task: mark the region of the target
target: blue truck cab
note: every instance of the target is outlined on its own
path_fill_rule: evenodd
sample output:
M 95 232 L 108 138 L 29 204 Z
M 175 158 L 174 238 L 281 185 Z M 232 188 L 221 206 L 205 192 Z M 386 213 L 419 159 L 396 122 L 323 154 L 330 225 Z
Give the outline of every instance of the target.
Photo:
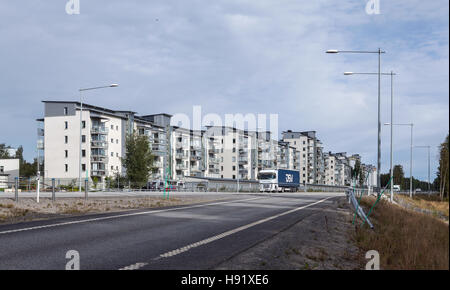
M 261 170 L 258 175 L 258 178 L 260 186 L 260 192 L 279 192 L 290 191 L 294 192 L 298 190 L 300 185 L 300 176 L 299 171 L 294 170 L 278 169 L 272 169 L 270 170 Z

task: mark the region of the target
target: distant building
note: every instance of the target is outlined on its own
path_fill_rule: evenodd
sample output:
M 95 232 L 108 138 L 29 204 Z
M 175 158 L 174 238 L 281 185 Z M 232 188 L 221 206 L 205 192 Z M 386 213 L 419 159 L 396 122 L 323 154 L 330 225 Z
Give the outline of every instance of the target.
M 6 188 L 11 186 L 14 182 L 16 177 L 19 177 L 20 173 L 20 160 L 18 159 L 0 159 L 0 188 Z

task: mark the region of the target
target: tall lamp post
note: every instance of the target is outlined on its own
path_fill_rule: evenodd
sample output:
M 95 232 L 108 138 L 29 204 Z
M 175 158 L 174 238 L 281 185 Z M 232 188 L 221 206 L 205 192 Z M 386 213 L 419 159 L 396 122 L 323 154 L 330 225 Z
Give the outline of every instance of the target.
M 426 145 L 424 146 L 414 146 L 414 148 L 427 148 L 428 150 L 428 193 L 430 193 L 430 184 L 431 186 L 430 181 L 430 147 L 432 146 Z
M 392 70 L 390 73 L 381 73 L 381 75 L 385 75 L 390 76 L 391 82 L 391 108 L 390 135 L 390 176 L 391 180 L 390 185 L 390 201 L 393 202 L 393 125 L 392 127 L 393 121 L 393 76 L 396 75 Z M 348 72 L 344 72 L 344 75 L 378 75 L 378 73 L 362 73 Z
M 399 126 L 410 126 L 411 131 L 410 150 L 410 198 L 412 198 L 412 174 L 413 150 L 413 128 L 414 124 L 412 123 L 408 123 L 404 124 L 393 124 L 391 125 Z M 390 125 L 392 124 L 390 123 L 386 123 L 383 125 Z
M 82 164 L 82 114 L 83 110 L 82 93 L 84 91 L 114 87 L 118 87 L 118 84 L 110 84 L 112 85 L 87 88 L 85 88 L 79 89 L 80 95 L 80 127 L 79 148 L 79 191 L 81 194 L 82 180 L 81 182 Z M 88 177 L 88 170 L 86 167 L 86 180 Z
M 374 54 L 378 54 L 378 110 L 378 130 L 377 163 L 377 184 L 378 194 L 382 193 L 381 192 L 381 182 L 380 178 L 381 162 L 381 132 L 380 109 L 380 100 L 381 78 L 381 54 L 386 52 L 384 50 L 383 52 L 380 48 L 376 51 L 359 51 L 337 50 L 327 50 L 326 53 L 334 54 L 339 53 L 351 53 Z

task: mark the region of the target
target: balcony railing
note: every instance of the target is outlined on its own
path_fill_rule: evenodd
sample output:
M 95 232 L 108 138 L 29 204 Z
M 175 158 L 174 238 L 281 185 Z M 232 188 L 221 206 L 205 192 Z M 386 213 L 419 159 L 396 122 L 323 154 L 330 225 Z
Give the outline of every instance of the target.
M 177 159 L 182 159 L 186 157 L 187 156 L 183 153 L 176 153 L 175 156 Z
M 94 140 L 92 141 L 91 142 L 91 148 L 108 148 L 108 142 L 106 141 L 98 141 Z
M 109 131 L 108 128 L 104 127 L 94 126 L 91 128 L 91 134 L 108 134 Z

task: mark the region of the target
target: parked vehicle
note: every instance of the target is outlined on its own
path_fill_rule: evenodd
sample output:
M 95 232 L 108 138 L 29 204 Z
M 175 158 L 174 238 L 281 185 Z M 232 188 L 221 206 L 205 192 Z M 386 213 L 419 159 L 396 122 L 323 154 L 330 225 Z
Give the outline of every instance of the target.
M 397 192 L 401 190 L 401 189 L 400 185 L 393 185 L 393 190 Z
M 294 192 L 298 190 L 300 185 L 300 175 L 299 171 L 293 170 L 277 169 L 272 170 L 261 170 L 258 175 L 258 179 L 260 184 L 260 192 L 277 192 L 292 191 Z

